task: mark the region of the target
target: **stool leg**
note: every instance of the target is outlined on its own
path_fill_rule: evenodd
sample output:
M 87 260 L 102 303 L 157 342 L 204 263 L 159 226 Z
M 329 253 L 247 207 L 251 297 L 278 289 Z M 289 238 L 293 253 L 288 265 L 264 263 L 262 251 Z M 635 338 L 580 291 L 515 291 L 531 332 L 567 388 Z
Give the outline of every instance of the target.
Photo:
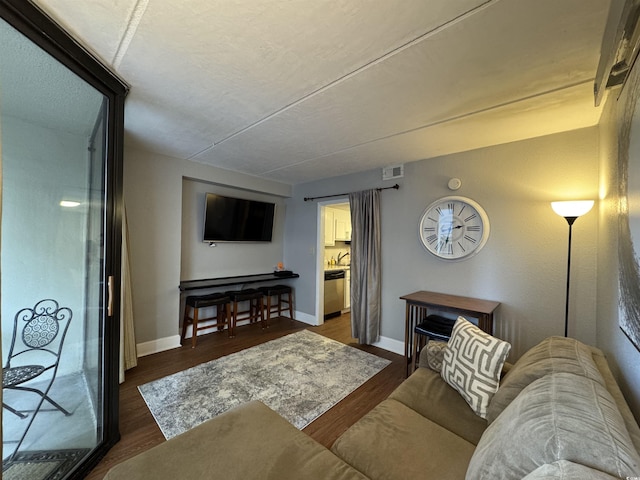
M 231 314 L 231 320 L 232 330 L 234 333 L 234 337 L 235 335 L 235 331 L 237 319 L 238 305 L 237 299 L 233 301 L 233 306 Z
M 233 338 L 235 336 L 234 327 L 231 315 L 230 302 L 229 302 L 225 304 L 225 313 L 227 324 L 229 338 Z
M 291 321 L 293 322 L 294 318 L 293 314 L 292 295 L 291 291 L 286 294 L 288 295 L 288 299 L 289 313 Z
M 195 307 L 194 307 L 193 311 L 192 332 L 192 348 L 196 348 L 197 338 L 197 330 L 198 320 L 199 308 Z
M 268 326 L 271 319 L 271 298 L 273 298 L 269 295 L 266 296 L 267 301 L 266 312 L 267 316 L 266 317 L 267 326 Z
M 264 312 L 264 305 L 263 298 L 261 295 L 260 297 L 256 299 L 257 307 L 259 310 L 260 320 L 262 328 L 264 329 L 268 327 L 268 320 L 265 319 Z
M 181 344 L 183 343 L 186 335 L 187 323 L 188 325 L 189 318 L 188 314 L 189 306 L 185 304 L 185 309 L 184 313 L 182 329 L 181 338 Z

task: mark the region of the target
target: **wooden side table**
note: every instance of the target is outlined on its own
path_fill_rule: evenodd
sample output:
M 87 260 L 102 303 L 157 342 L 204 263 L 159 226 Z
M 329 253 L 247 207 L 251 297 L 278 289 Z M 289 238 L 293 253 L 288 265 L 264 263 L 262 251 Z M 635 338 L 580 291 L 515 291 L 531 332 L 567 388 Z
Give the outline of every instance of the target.
M 399 297 L 406 302 L 405 335 L 405 346 L 406 375 L 410 375 L 411 355 L 411 347 L 413 343 L 415 326 L 428 315 L 428 309 L 435 309 L 440 312 L 451 312 L 462 316 L 467 315 L 478 319 L 480 329 L 493 335 L 493 315 L 500 302 L 453 295 L 426 291 L 419 291 Z

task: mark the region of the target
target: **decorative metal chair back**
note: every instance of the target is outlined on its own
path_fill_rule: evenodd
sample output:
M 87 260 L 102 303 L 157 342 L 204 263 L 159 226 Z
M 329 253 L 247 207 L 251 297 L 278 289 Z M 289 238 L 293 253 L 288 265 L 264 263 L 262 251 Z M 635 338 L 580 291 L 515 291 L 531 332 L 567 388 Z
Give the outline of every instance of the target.
M 33 308 L 24 308 L 15 315 L 13 336 L 6 364 L 5 369 L 11 368 L 12 361 L 17 357 L 38 351 L 53 355 L 51 363 L 57 363 L 72 317 L 72 311 L 66 307 L 59 308 L 58 302 L 52 299 L 40 300 Z M 42 354 L 39 361 L 43 360 Z
M 14 451 L 9 458 L 11 459 L 16 455 L 36 416 L 45 401 L 67 416 L 72 414 L 64 408 L 48 395 L 55 379 L 59 365 L 63 345 L 72 317 L 72 311 L 66 307 L 60 308 L 57 302 L 51 299 L 40 300 L 33 308 L 24 308 L 15 315 L 13 335 L 7 361 L 3 369 L 3 389 L 21 392 L 30 392 L 39 395 L 40 399 Z M 3 397 L 3 408 L 22 418 L 27 418 L 28 414 L 6 403 Z M 46 376 L 45 389 L 31 384 L 30 380 L 39 379 L 44 372 L 51 372 Z

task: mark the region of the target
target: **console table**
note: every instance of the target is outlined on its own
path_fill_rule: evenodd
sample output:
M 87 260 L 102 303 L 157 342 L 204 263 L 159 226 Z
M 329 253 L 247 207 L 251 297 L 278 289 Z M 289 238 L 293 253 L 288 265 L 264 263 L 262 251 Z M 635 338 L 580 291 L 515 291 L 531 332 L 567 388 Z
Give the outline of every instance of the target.
M 284 280 L 294 278 L 299 278 L 299 274 L 293 273 L 286 274 L 269 273 L 246 275 L 240 276 L 224 277 L 196 280 L 181 281 L 179 287 L 180 291 L 185 291 L 210 288 L 221 287 L 251 283 L 256 283 L 277 280 Z
M 426 291 L 418 291 L 399 298 L 406 301 L 405 336 L 405 343 L 404 350 L 406 365 L 406 376 L 410 374 L 411 354 L 411 347 L 413 343 L 414 329 L 417 323 L 426 317 L 429 309 L 434 309 L 440 312 L 451 312 L 462 316 L 467 315 L 478 319 L 478 325 L 480 329 L 493 335 L 493 316 L 495 311 L 500 304 L 500 302 Z

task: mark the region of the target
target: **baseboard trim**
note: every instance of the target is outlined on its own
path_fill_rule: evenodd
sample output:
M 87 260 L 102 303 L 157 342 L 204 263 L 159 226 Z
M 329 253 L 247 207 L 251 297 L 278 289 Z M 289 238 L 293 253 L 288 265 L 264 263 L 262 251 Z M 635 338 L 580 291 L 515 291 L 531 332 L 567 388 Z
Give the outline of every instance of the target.
M 142 357 L 168 350 L 181 347 L 180 339 L 180 335 L 177 335 L 137 344 L 137 356 Z M 404 355 L 404 342 L 390 338 L 381 336 L 378 342 L 376 342 L 372 345 L 397 354 Z M 304 323 L 314 326 L 318 325 L 316 317 L 305 313 L 295 311 L 295 319 Z M 189 326 L 186 337 L 191 338 L 190 326 Z M 249 321 L 245 322 L 239 322 L 239 326 Z
M 140 343 L 136 345 L 137 349 L 137 356 L 142 357 L 156 353 L 180 347 L 180 335 L 176 335 L 174 336 L 166 337 L 151 341 Z
M 295 320 L 314 326 L 318 326 L 319 324 L 316 316 L 312 315 L 302 312 L 296 311 L 294 316 Z
M 400 355 L 404 355 L 404 342 L 394 339 L 386 337 L 381 336 L 378 342 L 373 343 L 372 345 L 383 349 Z

